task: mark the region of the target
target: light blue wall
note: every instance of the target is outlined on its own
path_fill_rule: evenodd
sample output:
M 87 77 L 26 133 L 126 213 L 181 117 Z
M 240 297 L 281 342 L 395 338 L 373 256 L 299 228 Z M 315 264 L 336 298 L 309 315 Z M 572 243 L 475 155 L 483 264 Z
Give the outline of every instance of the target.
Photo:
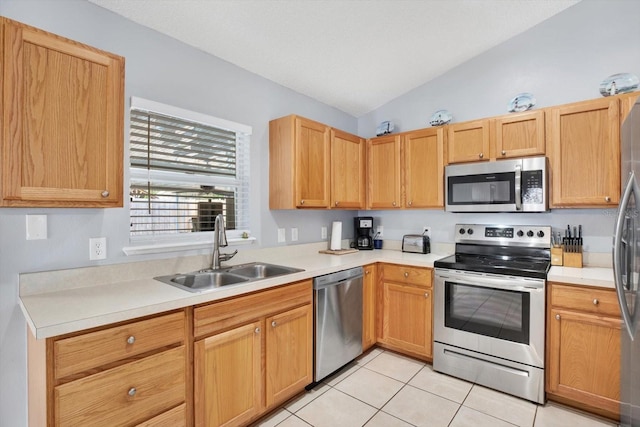
M 0 0 L 1 15 L 119 54 L 126 57 L 126 99 L 133 95 L 194 110 L 252 126 L 252 221 L 254 233 L 263 247 L 276 246 L 276 227 L 299 227 L 300 243 L 319 241 L 320 228 L 338 219 L 350 224 L 354 212 L 312 211 L 268 211 L 268 120 L 295 113 L 362 136 L 372 136 L 379 121 L 392 119 L 404 130 L 426 127 L 430 114 L 441 108 L 450 109 L 457 121 L 505 113 L 508 100 L 519 91 L 531 91 L 538 97 L 538 107 L 598 97 L 597 85 L 604 76 L 626 70 L 640 75 L 639 28 L 635 22 L 640 14 L 640 1 L 584 1 L 554 18 L 367 115 L 357 119 L 169 38 L 128 21 L 83 0 Z M 88 260 L 87 247 L 89 237 L 108 236 L 108 259 L 103 263 L 119 263 L 142 259 L 124 256 L 120 249 L 128 244 L 128 213 L 124 209 L 0 209 L 0 426 L 26 426 L 26 327 L 17 303 L 18 273 L 93 265 Z M 552 224 L 583 223 L 587 234 L 587 244 L 596 250 L 608 247 L 613 211 L 564 210 L 546 214 L 511 216 L 448 214 L 438 211 L 367 212 L 385 226 L 385 237 L 399 239 L 403 233 L 419 231 L 424 224 L 433 227 L 434 240 L 446 242 L 453 240 L 453 224 L 457 222 L 498 222 Z M 49 239 L 37 241 L 25 241 L 25 217 L 26 213 L 44 213 L 48 215 Z
M 532 92 L 537 100 L 536 108 L 551 106 L 600 97 L 599 84 L 604 78 L 614 73 L 630 72 L 640 76 L 640 2 L 631 0 L 584 0 L 531 29 L 476 57 L 435 79 L 359 118 L 358 123 L 358 135 L 365 137 L 374 137 L 377 123 L 391 119 L 401 131 L 427 127 L 431 114 L 440 109 L 446 109 L 453 113 L 453 121 L 457 122 L 506 114 L 510 98 L 521 92 Z M 586 250 L 593 252 L 609 252 L 611 244 L 615 209 L 595 210 L 562 209 L 540 214 L 450 214 L 439 211 L 387 211 L 374 213 L 378 223 L 384 226 L 385 238 L 400 239 L 403 234 L 421 232 L 423 226 L 431 226 L 433 241 L 452 242 L 454 235 L 454 225 L 459 222 L 497 223 L 543 225 L 564 228 L 568 224 L 583 224 Z

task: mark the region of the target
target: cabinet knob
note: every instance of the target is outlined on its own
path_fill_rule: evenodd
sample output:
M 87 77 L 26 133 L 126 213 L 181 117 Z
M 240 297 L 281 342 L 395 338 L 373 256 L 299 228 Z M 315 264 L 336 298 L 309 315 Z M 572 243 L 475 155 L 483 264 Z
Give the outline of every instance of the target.
M 396 201 L 392 202 L 392 206 L 396 207 L 394 206 L 396 206 L 396 202 L 394 202 Z
M 409 274 L 408 272 L 404 272 L 404 277 L 407 278 L 408 278 Z
M 556 314 L 555 317 L 556 320 L 560 320 L 561 316 L 558 314 Z
M 101 196 L 104 198 L 108 197 L 109 195 L 110 194 L 108 190 L 104 190 L 103 192 L 102 190 Z
M 135 387 L 133 387 L 128 390 L 128 395 L 132 397 L 135 396 L 137 391 Z
M 276 327 L 277 326 L 277 322 L 276 321 L 272 321 L 271 325 L 272 327 Z
M 505 156 L 506 155 L 506 151 L 504 150 L 502 150 L 501 153 L 502 156 Z
M 608 196 L 605 197 L 605 202 L 609 203 L 610 201 L 611 203 L 611 198 Z
M 305 201 L 303 200 L 301 200 L 300 204 L 303 205 L 304 205 Z
M 129 336 L 127 339 L 127 343 L 130 344 L 134 344 L 136 340 L 135 337 L 136 336 Z
M 336 208 L 338 206 L 339 204 L 339 203 L 337 200 L 335 203 Z
M 369 270 L 365 270 L 365 274 L 368 274 L 366 275 L 370 274 L 370 271 Z
M 408 204 L 408 206 L 412 206 L 412 201 L 409 201 Z
M 479 157 L 481 160 L 484 156 L 483 155 L 483 153 L 479 153 Z
M 599 304 L 599 300 L 597 298 L 593 300 L 593 304 L 597 306 Z
M 424 294 L 425 298 L 428 298 L 429 296 L 429 292 L 425 292 Z
M 258 326 L 255 330 L 256 335 L 257 334 L 261 332 L 259 331 L 261 331 L 259 327 Z

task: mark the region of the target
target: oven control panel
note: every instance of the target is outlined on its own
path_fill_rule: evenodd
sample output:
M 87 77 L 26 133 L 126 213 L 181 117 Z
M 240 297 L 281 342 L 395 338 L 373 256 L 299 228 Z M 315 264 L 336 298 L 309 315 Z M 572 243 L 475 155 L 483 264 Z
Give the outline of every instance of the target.
M 513 246 L 528 246 L 546 248 L 551 248 L 551 226 L 525 225 L 497 225 L 475 224 L 457 224 L 455 242 L 460 243 Z

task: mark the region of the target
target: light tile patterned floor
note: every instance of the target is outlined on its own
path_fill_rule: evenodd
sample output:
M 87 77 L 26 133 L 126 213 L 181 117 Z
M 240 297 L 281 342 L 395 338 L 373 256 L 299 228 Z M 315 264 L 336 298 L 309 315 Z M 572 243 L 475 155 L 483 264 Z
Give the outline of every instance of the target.
M 286 403 L 283 407 L 256 423 L 254 427 L 409 427 L 413 426 L 448 427 L 565 427 L 569 426 L 592 427 L 613 427 L 617 424 L 550 402 L 543 406 L 432 371 L 431 365 L 381 349 L 375 348 L 307 392 Z

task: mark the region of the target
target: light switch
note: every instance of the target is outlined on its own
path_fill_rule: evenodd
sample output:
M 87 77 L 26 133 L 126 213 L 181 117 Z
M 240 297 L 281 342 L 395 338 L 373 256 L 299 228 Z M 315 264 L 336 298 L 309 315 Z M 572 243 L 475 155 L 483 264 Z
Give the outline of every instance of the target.
M 47 215 L 26 215 L 26 239 L 29 240 L 47 239 Z

